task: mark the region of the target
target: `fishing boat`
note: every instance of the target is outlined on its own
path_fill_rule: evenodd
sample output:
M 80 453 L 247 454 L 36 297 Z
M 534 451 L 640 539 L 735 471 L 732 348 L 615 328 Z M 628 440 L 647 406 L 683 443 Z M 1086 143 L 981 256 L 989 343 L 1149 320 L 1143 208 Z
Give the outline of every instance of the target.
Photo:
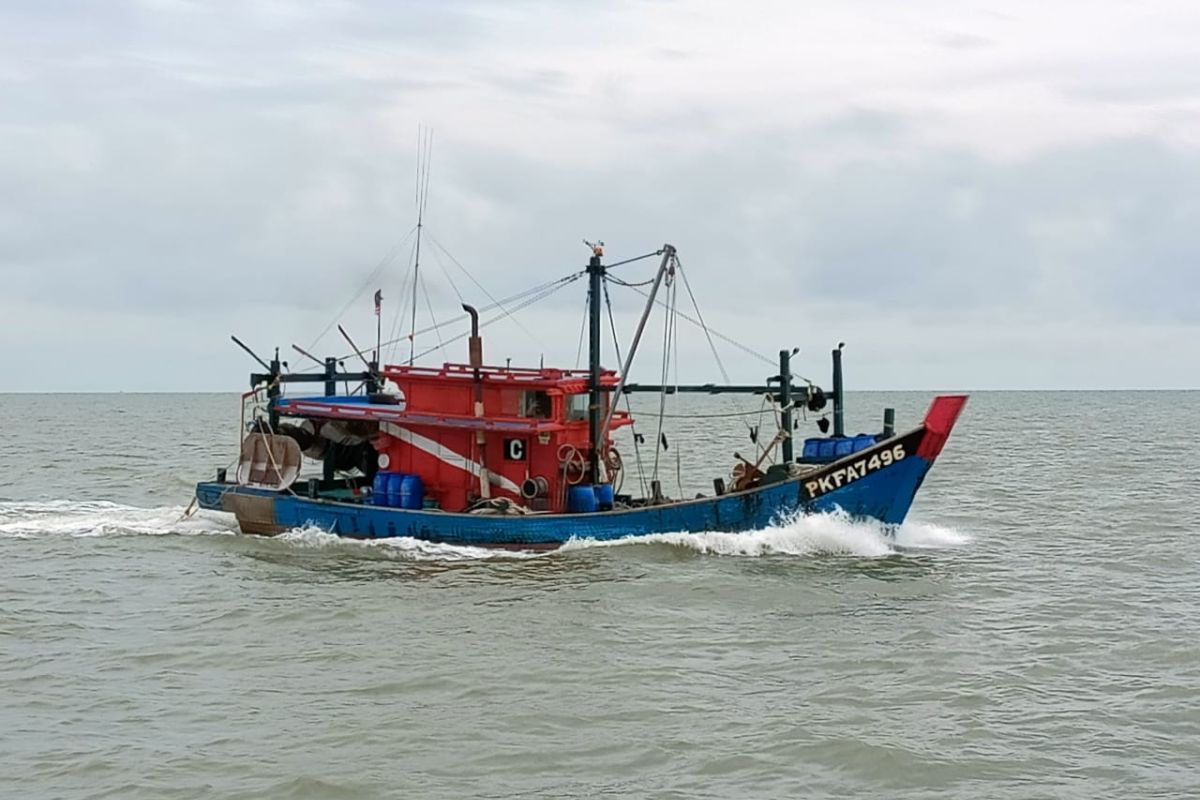
M 966 395 L 935 396 L 921 424 L 897 433 L 893 411 L 885 408 L 878 433 L 846 434 L 841 343 L 832 352 L 832 384 L 828 391 L 792 375 L 793 350 L 779 350 L 777 370 L 760 384 L 639 384 L 626 381 L 651 312 L 665 305 L 663 297 L 680 279 L 683 265 L 671 244 L 639 257 L 605 266 L 603 244 L 591 244 L 588 265 L 556 283 L 560 286 L 587 279 L 587 369 L 486 365 L 479 312 L 465 303 L 461 320 L 468 343 L 465 363 L 414 364 L 381 364 L 382 342 L 369 354 L 349 340 L 364 369 L 348 371 L 339 357 L 319 358 L 316 372 L 289 371 L 276 350 L 269 363 L 238 341 L 266 371 L 252 373 L 239 428 L 240 450 L 237 466 L 195 486 L 199 507 L 232 512 L 244 533 L 270 535 L 310 525 L 340 536 L 367 539 L 405 537 L 432 542 L 506 548 L 553 549 L 573 539 L 612 540 L 658 533 L 757 530 L 799 515 L 835 512 L 896 527 L 904 520 L 925 477 L 942 450 L 966 402 Z M 638 475 L 643 491 L 624 493 L 625 464 L 613 435 L 636 424 L 628 396 L 640 392 L 757 395 L 772 407 L 773 437 L 756 430 L 753 458 L 734 453 L 730 472 L 703 478 L 712 491 L 670 498 L 656 476 Z M 642 314 L 618 370 L 603 367 L 601 323 L 609 283 L 612 267 L 658 256 Z M 798 437 L 801 415 L 817 415 L 820 436 Z M 713 338 L 697 309 L 696 316 L 684 316 Z M 306 460 L 322 465 L 318 475 L 304 476 Z M 300 389 L 319 384 L 321 395 Z

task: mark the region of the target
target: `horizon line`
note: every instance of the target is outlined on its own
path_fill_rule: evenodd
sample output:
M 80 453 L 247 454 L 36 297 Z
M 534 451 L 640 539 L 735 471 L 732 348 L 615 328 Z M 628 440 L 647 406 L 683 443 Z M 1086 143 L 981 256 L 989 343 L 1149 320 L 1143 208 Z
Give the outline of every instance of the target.
M 868 388 L 846 389 L 848 394 L 860 392 L 887 393 L 954 393 L 958 392 L 979 393 L 1024 392 L 1169 392 L 1191 392 L 1200 391 L 1200 386 L 1190 387 L 1007 387 L 974 388 L 966 387 L 946 388 Z M 226 395 L 241 395 L 241 390 L 182 390 L 163 389 L 159 390 L 0 390 L 0 396 L 37 395 Z

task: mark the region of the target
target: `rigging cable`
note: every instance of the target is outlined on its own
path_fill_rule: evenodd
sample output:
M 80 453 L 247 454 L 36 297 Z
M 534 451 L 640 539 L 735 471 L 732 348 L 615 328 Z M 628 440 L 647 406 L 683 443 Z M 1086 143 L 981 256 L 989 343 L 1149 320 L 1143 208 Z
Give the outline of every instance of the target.
M 687 274 L 677 256 L 675 262 L 697 317 L 718 368 L 725 382 L 731 383 L 729 375 L 723 364 L 709 328 L 706 323 L 688 279 Z M 732 398 L 727 396 L 725 403 L 727 408 L 737 408 Z M 749 423 L 745 423 L 749 430 Z
M 696 318 L 692 318 L 688 315 L 681 312 L 676 312 L 681 317 L 702 329 L 722 375 L 726 382 L 730 382 L 728 374 L 724 367 L 712 338 L 719 338 L 738 348 L 747 354 L 752 355 L 777 368 L 777 364 L 769 358 L 738 342 L 710 328 L 705 322 L 680 261 L 675 257 L 674 262 L 683 277 L 683 281 L 696 313 Z M 748 429 L 754 430 L 755 449 L 761 454 L 766 448 L 758 441 L 761 430 L 761 419 L 766 406 L 766 399 L 758 411 L 759 421 L 756 428 L 752 429 L 749 423 L 744 421 Z M 776 403 L 772 402 L 772 411 L 776 429 L 782 430 L 782 415 Z M 628 283 L 618 281 L 619 284 L 624 285 L 641 295 L 647 296 L 641 289 Z M 812 386 L 814 382 L 801 375 L 794 376 Z M 792 435 L 789 430 L 785 435 Z
M 665 250 L 660 249 L 659 250 L 606 265 L 605 266 L 605 270 L 611 270 L 617 267 L 636 262 L 649 258 L 661 256 Z
M 435 325 L 435 331 L 437 335 L 439 346 L 442 350 L 444 358 L 449 362 L 449 357 L 445 349 L 445 345 L 442 339 L 440 331 L 440 327 L 437 323 L 427 286 L 427 281 L 422 279 L 420 283 L 425 299 L 427 308 L 431 319 Z
M 719 332 L 714 329 L 710 329 L 712 336 L 723 341 L 756 358 L 776 368 L 778 367 L 777 362 L 728 336 Z M 681 318 L 695 326 L 702 327 L 701 323 L 696 319 L 685 313 L 677 311 L 675 313 Z M 648 293 L 639 288 L 632 286 L 627 287 L 643 297 L 648 297 Z M 656 299 L 655 304 L 667 308 L 666 301 Z
M 511 313 L 517 312 L 552 295 L 571 283 L 583 276 L 585 272 L 581 272 L 553 282 L 539 293 L 529 297 L 519 304 L 510 309 Z M 481 321 L 479 327 L 481 329 L 505 318 L 508 314 L 500 314 L 487 320 Z M 466 338 L 470 335 L 470 331 L 464 331 L 446 340 L 443 344 L 449 344 Z M 418 359 L 435 351 L 440 348 L 433 347 L 417 355 Z M 458 320 L 466 319 L 466 315 L 461 315 Z
M 464 266 L 431 234 L 426 235 L 432 244 L 444 253 L 454 265 L 458 267 L 468 278 L 494 305 L 507 313 L 504 305 L 493 296 L 483 284 L 479 282 L 469 270 Z M 512 318 L 513 322 L 532 339 L 535 343 L 544 348 L 544 342 L 536 336 L 517 319 Z
M 735 418 L 753 417 L 761 414 L 761 410 L 746 410 L 742 411 L 700 414 L 702 413 L 671 414 L 670 413 L 662 415 L 668 419 L 712 419 Z
M 582 346 L 588 322 L 591 296 L 590 284 L 588 290 L 585 296 L 584 308 L 577 347 L 577 352 L 575 364 L 575 370 L 580 369 L 582 354 Z
M 696 314 L 697 318 L 706 338 L 718 367 L 725 382 L 731 383 L 728 373 L 724 367 L 708 327 L 705 322 L 685 272 L 680 261 L 676 258 L 675 263 Z
M 431 251 L 435 261 L 438 265 L 446 279 L 449 283 L 460 303 L 465 303 L 465 299 L 446 267 L 441 258 L 436 251 Z M 428 236 L 432 241 L 432 235 Z
M 582 271 L 558 278 L 518 292 L 503 299 L 499 303 L 507 304 L 525 300 L 531 296 L 535 295 L 540 299 L 581 277 L 585 273 Z M 449 325 L 456 325 L 468 319 L 469 314 L 463 313 L 443 321 L 416 331 L 415 335 L 419 336 Z M 382 346 L 392 346 L 407 340 L 409 336 L 400 336 L 384 341 Z M 478 308 L 481 313 L 493 310 L 499 306 L 493 304 Z M 523 302 L 519 306 L 508 309 L 511 312 L 527 306 L 528 302 Z
M 388 360 L 394 360 L 397 344 L 404 339 L 399 334 L 404 309 L 407 307 L 410 287 L 412 283 L 409 276 L 412 274 L 416 251 L 416 242 L 410 249 L 409 263 L 400 283 L 400 294 L 395 305 L 392 325 L 390 326 L 389 339 L 380 346 L 390 345 Z
M 306 349 L 312 350 L 331 329 L 336 325 L 338 321 L 361 296 L 366 289 L 376 280 L 387 266 L 394 260 L 408 240 L 416 231 L 415 226 L 396 242 L 388 253 L 377 264 L 357 291 L 346 302 L 341 309 Z

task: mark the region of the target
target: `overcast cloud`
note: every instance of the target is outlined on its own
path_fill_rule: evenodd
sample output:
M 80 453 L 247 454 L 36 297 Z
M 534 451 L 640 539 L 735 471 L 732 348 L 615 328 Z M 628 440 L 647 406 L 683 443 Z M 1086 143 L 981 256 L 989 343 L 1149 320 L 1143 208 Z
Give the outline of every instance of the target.
M 603 238 L 612 260 L 675 244 L 709 322 L 768 355 L 785 346 L 801 346 L 800 372 L 824 380 L 829 347 L 846 340 L 852 385 L 862 388 L 1143 388 L 1200 386 L 1200 34 L 1196 3 L 970 2 L 438 2 L 239 0 L 9 1 L 0 14 L 0 390 L 227 390 L 241 388 L 251 362 L 227 340 L 235 332 L 258 348 L 307 346 L 361 289 L 341 320 L 365 342 L 373 338 L 372 291 L 383 286 L 389 326 L 410 263 L 418 125 L 435 130 L 427 231 L 498 298 L 584 266 L 582 238 Z M 577 284 L 486 334 L 491 359 L 575 363 L 583 296 Z M 459 302 L 442 266 L 469 300 L 488 302 L 429 241 L 422 261 L 434 312 L 447 318 Z M 684 328 L 682 379 L 718 379 L 703 339 Z M 761 380 L 766 364 L 722 348 L 733 380 Z M 631 323 L 641 299 L 615 294 L 620 322 Z M 314 345 L 321 354 L 347 351 L 334 332 Z M 651 261 L 622 269 L 628 279 L 650 277 Z M 462 344 L 448 348 L 450 359 L 466 359 Z M 378 282 L 367 278 L 394 252 Z M 642 379 L 655 373 L 651 346 Z

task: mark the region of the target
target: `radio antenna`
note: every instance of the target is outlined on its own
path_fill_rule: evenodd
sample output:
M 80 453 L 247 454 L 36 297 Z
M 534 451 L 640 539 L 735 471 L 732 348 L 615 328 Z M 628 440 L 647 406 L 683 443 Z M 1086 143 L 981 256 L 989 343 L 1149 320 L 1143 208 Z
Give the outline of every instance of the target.
M 416 236 L 412 291 L 412 302 L 410 336 L 410 351 L 409 366 L 414 362 L 420 255 L 424 212 L 427 204 L 432 147 L 433 130 L 419 125 L 418 132 L 417 160 L 416 202 L 418 217 Z

